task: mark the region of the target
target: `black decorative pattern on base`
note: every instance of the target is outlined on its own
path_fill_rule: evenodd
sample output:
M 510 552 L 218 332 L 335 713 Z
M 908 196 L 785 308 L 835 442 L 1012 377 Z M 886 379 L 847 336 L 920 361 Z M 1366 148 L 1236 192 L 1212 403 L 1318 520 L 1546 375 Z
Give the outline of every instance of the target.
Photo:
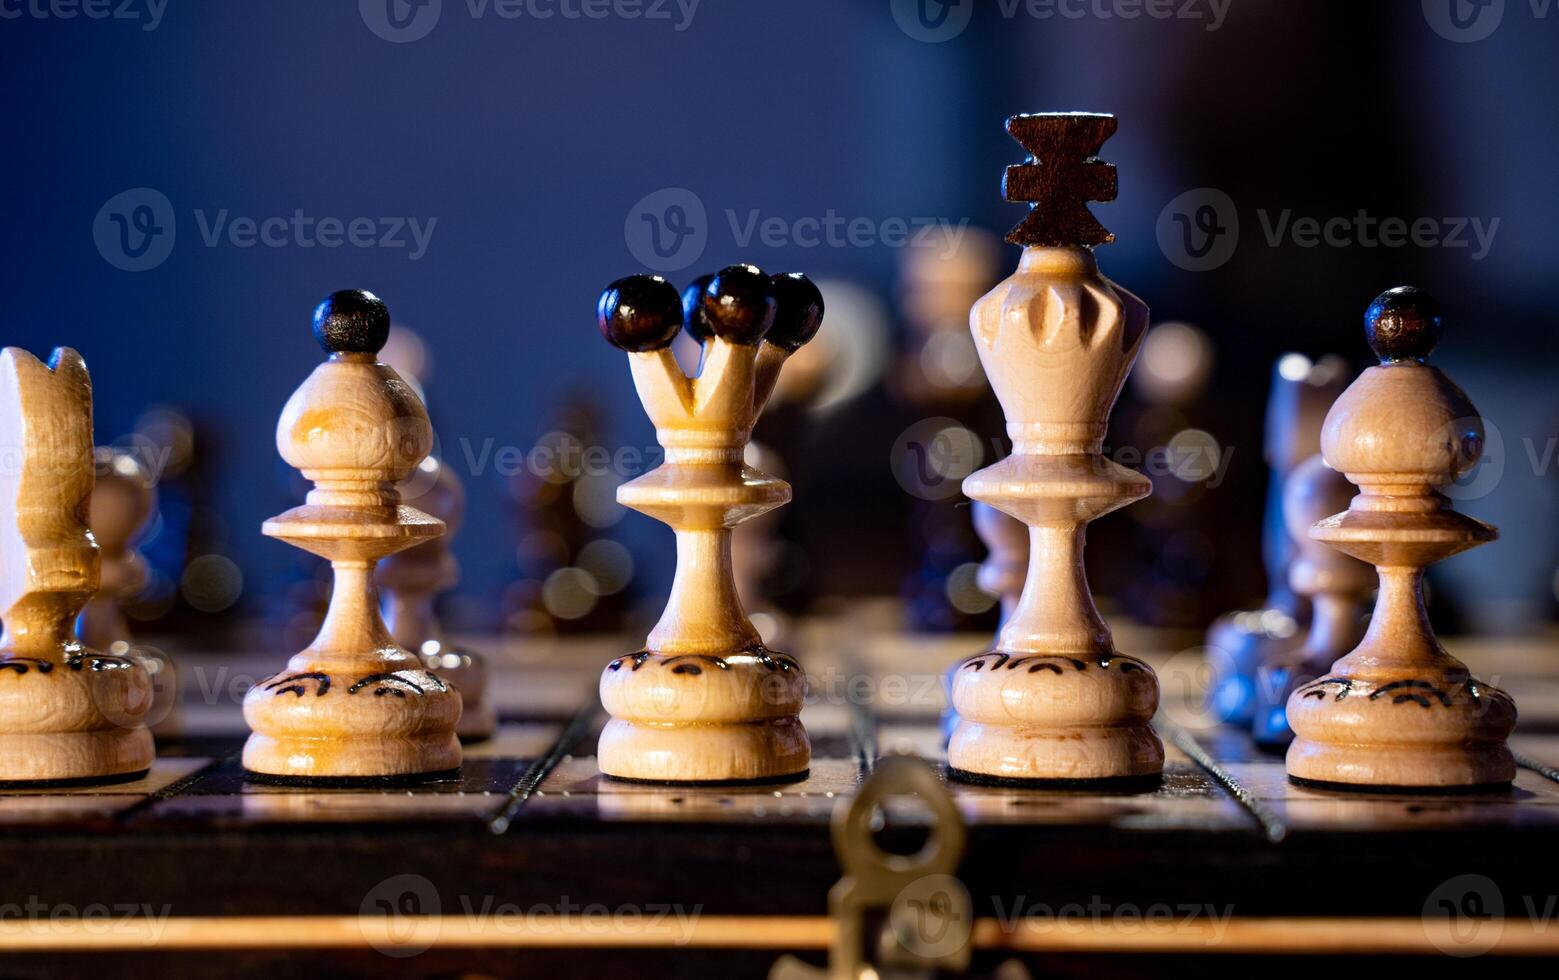
M 396 671 L 369 675 L 351 684 L 346 690 L 348 697 L 369 689 L 376 696 L 393 695 L 404 699 L 409 694 L 426 695 L 429 687 L 438 692 L 448 691 L 448 685 L 435 674 L 427 673 L 422 675 L 427 679 L 422 683 L 412 680 L 407 671 Z M 325 672 L 305 672 L 272 679 L 264 683 L 260 689 L 279 697 L 290 693 L 301 699 L 307 692 L 307 682 L 315 683 L 315 697 L 325 696 L 332 689 L 333 679 Z
M 991 651 L 968 659 L 958 669 L 978 672 L 987 667 L 993 672 L 1003 669 L 1011 671 L 1026 666 L 1028 674 L 1043 670 L 1062 675 L 1065 667 L 1070 666 L 1075 672 L 1085 672 L 1091 666 L 1107 671 L 1114 667 L 1122 673 L 1147 672 L 1148 666 L 1135 658 L 1119 654 L 1104 654 L 1090 655 L 1086 658 L 1063 654 L 1040 654 L 1016 656 L 998 651 Z
M 1474 702 L 1482 701 L 1489 689 L 1476 679 L 1470 677 L 1457 687 L 1448 692 L 1431 682 L 1419 679 L 1401 679 L 1370 689 L 1350 679 L 1328 676 L 1313 681 L 1299 688 L 1296 693 L 1302 699 L 1313 698 L 1324 701 L 1330 694 L 1335 703 L 1354 696 L 1364 696 L 1373 701 L 1389 697 L 1391 704 L 1412 703 L 1426 709 L 1432 708 L 1435 701 L 1447 708 L 1457 707 L 1456 693 L 1464 693 Z
M 300 698 L 305 694 L 306 689 L 303 682 L 307 680 L 317 681 L 315 696 L 324 696 L 331 688 L 331 679 L 327 674 L 320 672 L 310 672 L 290 675 L 270 681 L 262 686 L 262 690 L 273 692 L 277 696 L 291 693 Z
M 87 652 L 68 656 L 63 662 L 63 666 L 72 671 L 90 670 L 94 672 L 129 669 L 137 665 L 128 658 L 94 652 Z M 41 675 L 49 675 L 58 664 L 53 661 L 35 658 L 23 658 L 19 657 L 0 661 L 0 670 L 10 670 L 20 675 L 25 675 L 31 670 L 35 670 Z
M 723 657 L 707 654 L 679 654 L 664 656 L 648 649 L 614 659 L 607 666 L 607 670 L 616 672 L 629 665 L 631 671 L 637 671 L 654 658 L 659 658 L 658 666 L 668 669 L 673 673 L 690 676 L 700 676 L 706 667 L 721 670 L 730 670 L 740 657 L 749 657 L 770 671 L 782 673 L 801 669 L 799 663 L 787 654 L 774 652 L 758 643 L 730 657 Z

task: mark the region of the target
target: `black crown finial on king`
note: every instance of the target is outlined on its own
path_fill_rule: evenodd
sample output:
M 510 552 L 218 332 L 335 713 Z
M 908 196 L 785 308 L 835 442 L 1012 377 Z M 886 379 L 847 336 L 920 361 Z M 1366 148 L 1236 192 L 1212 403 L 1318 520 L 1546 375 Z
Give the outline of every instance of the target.
M 386 304 L 374 294 L 365 290 L 336 290 L 317 305 L 313 314 L 313 332 L 321 347 L 329 354 L 359 353 L 377 354 L 388 340 L 391 323 Z
M 1365 329 L 1367 342 L 1382 364 L 1399 363 L 1424 363 L 1440 340 L 1443 329 L 1440 305 L 1428 292 L 1414 286 L 1401 286 L 1384 291 L 1372 301 L 1365 314 Z
M 1086 204 L 1090 201 L 1108 202 L 1114 199 L 1118 188 L 1115 167 L 1096 158 L 1104 142 L 1116 131 L 1117 121 L 1114 115 L 1070 112 L 1014 115 L 1007 120 L 1006 130 L 1030 153 L 1026 163 L 1007 167 L 1002 188 L 1007 201 L 1029 203 L 1030 211 L 1023 221 L 1009 232 L 1006 240 L 1014 244 L 1043 247 L 1092 247 L 1114 241 L 1114 236 L 1093 217 Z
M 680 328 L 701 345 L 714 336 L 730 343 L 753 346 L 766 340 L 792 353 L 812 339 L 823 321 L 823 299 L 817 287 L 800 272 L 769 276 L 753 265 L 737 264 L 695 279 L 681 292 L 660 276 L 634 275 L 613 282 L 600 295 L 596 319 L 603 336 L 616 347 L 629 352 L 655 351 L 670 346 Z

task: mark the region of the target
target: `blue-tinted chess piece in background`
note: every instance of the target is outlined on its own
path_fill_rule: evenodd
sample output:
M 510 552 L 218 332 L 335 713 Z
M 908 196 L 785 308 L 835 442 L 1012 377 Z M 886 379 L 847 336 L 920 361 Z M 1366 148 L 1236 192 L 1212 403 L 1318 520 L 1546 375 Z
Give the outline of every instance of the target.
M 1276 361 L 1266 415 L 1264 454 L 1271 471 L 1261 539 L 1269 593 L 1259 608 L 1230 612 L 1217 619 L 1208 630 L 1207 645 L 1213 676 L 1208 705 L 1220 722 L 1245 728 L 1254 724 L 1260 678 L 1263 668 L 1296 649 L 1303 641 L 1310 617 L 1310 603 L 1290 589 L 1289 568 L 1297 548 L 1282 515 L 1284 480 L 1301 462 L 1319 452 L 1321 424 L 1329 407 L 1348 382 L 1346 362 L 1332 355 L 1313 362 L 1302 354 L 1290 353 Z

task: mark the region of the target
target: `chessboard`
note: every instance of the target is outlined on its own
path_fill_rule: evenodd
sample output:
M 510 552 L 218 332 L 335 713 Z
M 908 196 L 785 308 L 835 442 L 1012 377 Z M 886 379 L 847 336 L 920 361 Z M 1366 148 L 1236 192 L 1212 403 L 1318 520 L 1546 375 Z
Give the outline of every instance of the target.
M 176 734 L 162 738 L 149 776 L 112 787 L 0 792 L 0 940 L 7 977 L 112 970 L 115 975 L 290 975 L 326 964 L 342 975 L 532 975 L 548 969 L 630 969 L 637 975 L 764 976 L 784 953 L 821 966 L 837 929 L 828 896 L 843 872 L 829 827 L 886 756 L 910 752 L 934 766 L 968 833 L 955 876 L 970 897 L 975 971 L 1016 959 L 1037 975 L 1143 975 L 1169 967 L 1223 975 L 1328 955 L 1381 954 L 1431 974 L 1458 971 L 1477 953 L 1516 973 L 1559 951 L 1553 894 L 1559 871 L 1559 636 L 1447 639 L 1447 647 L 1481 676 L 1513 692 L 1523 711 L 1514 744 L 1522 769 L 1507 793 L 1427 796 L 1314 790 L 1289 783 L 1280 757 L 1259 752 L 1243 734 L 1207 723 L 1193 638 L 1114 622 L 1118 646 L 1154 664 L 1165 691 L 1156 725 L 1169 753 L 1161 782 L 1116 792 L 972 785 L 946 780 L 941 721 L 946 667 L 989 644 L 977 634 L 907 635 L 868 613 L 791 623 L 786 644 L 808 671 L 810 691 L 803 714 L 814 756 L 805 780 L 765 786 L 665 787 L 610 780 L 599 773 L 592 753 L 605 718 L 595 692 L 602 664 L 634 646 L 629 638 L 464 638 L 492 658 L 500 727 L 494 739 L 469 745 L 458 778 L 411 788 L 318 790 L 246 783 L 240 762 L 243 691 L 273 670 L 281 653 L 170 650 L 182 677 Z M 925 808 L 892 808 L 877 839 L 887 851 L 911 850 L 940 830 Z

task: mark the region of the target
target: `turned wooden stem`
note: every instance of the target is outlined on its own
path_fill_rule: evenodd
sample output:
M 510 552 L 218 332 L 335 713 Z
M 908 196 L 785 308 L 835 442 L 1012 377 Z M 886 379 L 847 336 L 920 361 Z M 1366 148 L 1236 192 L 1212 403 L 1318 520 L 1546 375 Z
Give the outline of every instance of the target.
M 1083 562 L 1086 526 L 1081 524 L 1039 524 L 1029 527 L 1030 559 L 1024 587 L 1015 610 L 1000 631 L 998 648 L 1010 652 L 1108 652 L 1112 649 L 1109 631 L 1097 610 L 1087 582 Z
M 731 554 L 732 533 L 730 528 L 676 529 L 677 565 L 671 593 L 664 614 L 648 636 L 648 645 L 653 650 L 670 653 L 730 653 L 760 641 L 759 635 L 746 616 L 736 589 Z
M 374 561 L 358 559 L 342 559 L 333 562 L 334 586 L 326 617 L 316 638 L 305 653 L 315 657 L 322 656 L 335 658 L 339 663 L 363 667 L 365 640 L 377 651 L 393 649 L 395 644 L 380 613 L 378 591 L 373 581 Z
M 1356 650 L 1338 662 L 1336 672 L 1348 676 L 1374 675 L 1395 676 L 1414 670 L 1434 671 L 1458 665 L 1438 643 L 1431 628 L 1422 594 L 1422 585 L 1425 573 L 1423 567 L 1381 566 L 1378 570 L 1380 588 L 1372 617 L 1364 639 Z

